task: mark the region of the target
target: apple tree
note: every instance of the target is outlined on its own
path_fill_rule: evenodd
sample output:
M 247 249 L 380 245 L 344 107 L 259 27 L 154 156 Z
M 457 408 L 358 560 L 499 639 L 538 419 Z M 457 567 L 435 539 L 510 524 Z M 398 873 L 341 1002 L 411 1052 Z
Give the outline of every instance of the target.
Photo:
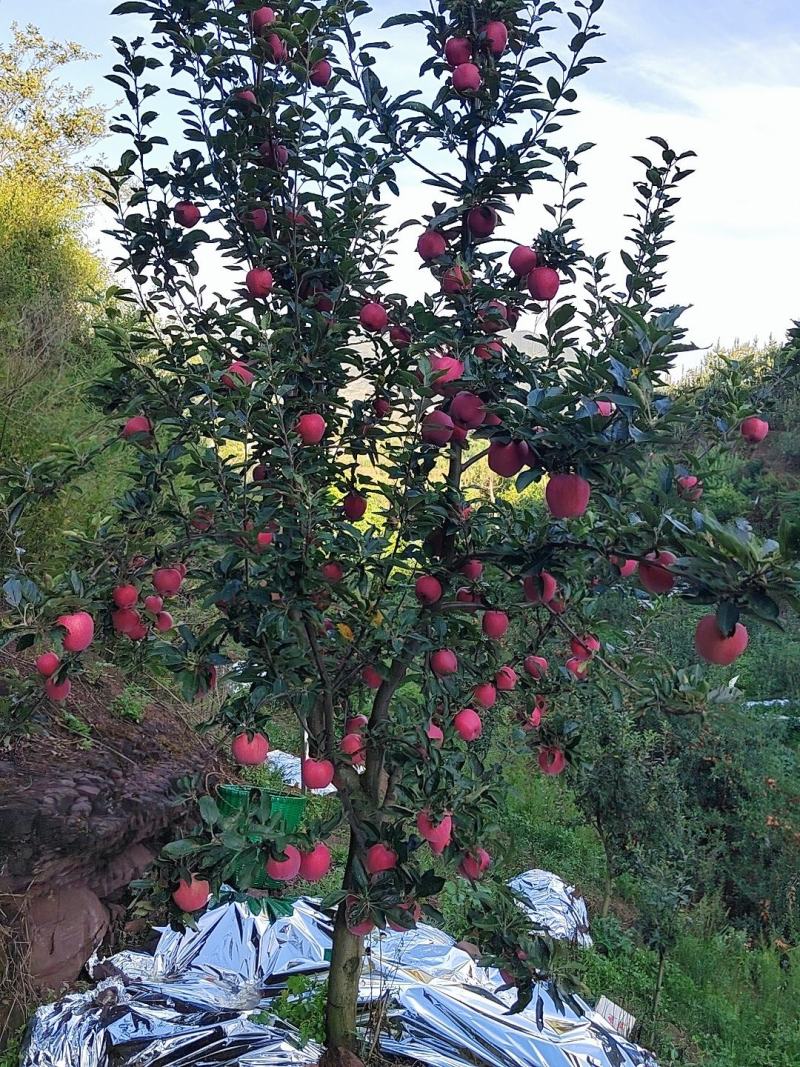
M 479 741 L 485 722 L 513 707 L 516 742 L 545 774 L 559 774 L 574 756 L 575 737 L 542 717 L 539 689 L 547 672 L 553 702 L 561 686 L 630 684 L 656 707 L 697 709 L 697 690 L 670 665 L 625 664 L 625 648 L 604 648 L 594 631 L 592 581 L 600 569 L 624 581 L 634 572 L 651 596 L 670 592 L 710 606 L 696 637 L 701 657 L 729 664 L 746 646 L 748 615 L 774 625 L 796 587 L 796 565 L 780 546 L 728 530 L 688 503 L 672 467 L 654 491 L 642 475 L 652 453 L 667 454 L 693 410 L 668 396 L 669 371 L 688 347 L 678 308 L 661 306 L 672 213 L 691 158 L 654 137 L 635 188 L 634 224 L 617 281 L 607 255 L 591 256 L 578 239 L 572 215 L 585 197 L 578 166 L 591 144 L 570 147 L 562 128 L 575 109 L 576 83 L 594 67 L 600 0 L 571 0 L 563 6 L 531 0 L 435 0 L 429 10 L 392 16 L 384 25 L 422 49 L 421 77 L 397 94 L 385 85 L 393 57 L 364 0 L 284 0 L 273 9 L 254 0 L 128 0 L 116 10 L 148 26 L 147 37 L 113 39 L 118 59 L 111 76 L 124 101 L 111 130 L 130 141 L 117 169 L 101 171 L 118 244 L 120 284 L 106 293 L 102 333 L 116 366 L 93 390 L 114 439 L 132 455 L 130 479 L 93 539 L 75 539 L 75 568 L 65 575 L 32 575 L 21 552 L 6 586 L 18 648 L 53 633 L 20 700 L 64 700 L 91 644 L 103 640 L 131 670 L 158 660 L 191 699 L 219 684 L 223 698 L 214 723 L 230 732 L 234 757 L 245 764 L 264 760 L 275 709 L 294 713 L 309 742 L 302 776 L 309 787 L 335 782 L 350 843 L 337 904 L 326 1031 L 331 1047 L 352 1046 L 363 936 L 376 927 L 412 925 L 450 875 L 479 882 L 489 869 L 503 775 Z M 319 879 L 331 864 L 325 841 L 280 832 L 266 810 L 224 827 L 210 797 L 201 807 L 207 824 L 196 841 L 176 845 L 178 913 L 199 909 L 236 864 L 264 867 L 275 880 Z M 552 963 L 553 942 L 524 928 L 520 913 L 479 885 L 475 898 L 488 956 L 525 995 Z M 495 475 L 545 487 L 545 506 L 486 499 L 471 485 L 471 467 L 484 455 Z M 51 465 L 8 480 L 7 515 L 24 532 L 24 500 L 59 483 Z M 424 295 L 396 291 L 409 272 L 405 228 L 412 227 Z M 557 635 L 571 648 L 562 667 L 545 663 L 538 646 Z M 527 232 L 514 213 L 531 202 L 541 206 L 541 229 Z M 425 203 L 421 218 L 408 218 L 409 190 Z M 63 460 L 68 471 L 89 461 L 80 455 Z

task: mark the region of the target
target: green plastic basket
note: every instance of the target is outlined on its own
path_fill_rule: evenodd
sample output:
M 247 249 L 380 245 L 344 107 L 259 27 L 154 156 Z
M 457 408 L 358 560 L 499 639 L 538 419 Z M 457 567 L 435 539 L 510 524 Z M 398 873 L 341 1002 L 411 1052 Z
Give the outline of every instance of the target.
M 265 795 L 270 801 L 270 813 L 280 817 L 280 828 L 287 833 L 292 833 L 298 829 L 302 821 L 307 804 L 307 797 L 300 795 L 289 795 L 276 793 L 256 787 L 249 787 L 229 784 L 219 786 L 217 792 L 217 802 L 220 813 L 227 818 L 239 812 L 246 811 L 253 802 L 257 803 Z M 261 889 L 273 889 L 282 888 L 282 884 L 270 878 L 264 873 L 253 882 L 252 888 Z

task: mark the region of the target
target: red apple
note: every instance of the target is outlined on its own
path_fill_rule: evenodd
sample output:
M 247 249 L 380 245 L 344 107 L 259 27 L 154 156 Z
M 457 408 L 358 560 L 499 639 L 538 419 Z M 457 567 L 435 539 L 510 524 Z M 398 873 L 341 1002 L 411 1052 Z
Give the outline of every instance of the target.
M 618 568 L 620 573 L 620 577 L 625 578 L 629 577 L 636 572 L 639 563 L 635 560 L 624 560 L 614 555 L 609 555 L 609 562 Z
M 417 815 L 416 824 L 420 835 L 429 843 L 431 850 L 437 855 L 441 854 L 450 842 L 452 835 L 452 816 L 448 813 L 444 814 L 439 822 L 435 822 L 430 810 L 424 810 Z
M 388 324 L 388 314 L 383 305 L 378 302 L 373 301 L 365 304 L 361 309 L 359 316 L 359 320 L 362 326 L 371 332 L 381 332 Z
M 421 436 L 425 443 L 441 446 L 449 442 L 453 436 L 454 426 L 453 422 L 449 415 L 442 411 L 436 410 L 426 415 L 422 422 Z
M 347 717 L 345 725 L 345 733 L 359 733 L 369 724 L 369 720 L 364 714 L 357 714 L 357 715 Z
M 326 759 L 317 759 L 307 758 L 302 761 L 301 768 L 302 784 L 309 789 L 324 789 L 331 785 L 334 777 L 335 769 L 333 762 Z
M 49 651 L 38 656 L 35 661 L 35 668 L 40 675 L 45 678 L 50 678 L 59 668 L 61 661 L 58 655 L 54 651 Z
M 552 516 L 559 519 L 566 518 L 579 517 L 583 515 L 588 507 L 591 491 L 590 483 L 576 473 L 569 474 L 554 474 L 549 478 L 545 492 L 546 501 Z
M 485 849 L 479 847 L 474 850 L 464 855 L 459 865 L 458 870 L 461 875 L 472 881 L 476 881 L 480 879 L 489 867 L 491 863 L 491 858 L 489 854 Z
M 443 386 L 458 380 L 464 375 L 464 363 L 453 356 L 432 354 L 429 358 L 432 376 L 435 380 L 432 387 L 435 392 L 444 393 Z
M 615 407 L 613 403 L 609 401 L 600 399 L 595 399 L 591 402 L 597 407 L 597 415 L 603 418 L 609 418 L 614 413 Z
M 590 660 L 582 657 L 574 656 L 565 661 L 565 669 L 578 681 L 586 681 L 590 664 Z
M 373 931 L 376 927 L 375 923 L 369 915 L 357 922 L 354 921 L 356 912 L 361 913 L 363 910 L 362 902 L 352 895 L 347 897 L 344 903 L 346 920 L 348 930 L 353 936 L 360 937 L 366 936 Z
M 410 912 L 415 924 L 419 922 L 423 914 L 421 906 L 415 902 L 408 902 L 400 904 L 398 910 L 405 912 Z M 408 927 L 391 920 L 387 916 L 387 926 L 394 931 L 402 933 L 407 932 Z
M 79 611 L 74 613 L 61 615 L 56 620 L 56 625 L 65 629 L 66 633 L 62 641 L 64 650 L 70 652 L 82 652 L 88 648 L 94 638 L 94 620 L 88 612 Z
M 467 63 L 472 59 L 473 53 L 472 43 L 467 38 L 461 37 L 454 37 L 446 41 L 444 48 L 445 59 L 451 67 L 456 67 L 462 64 Z
M 266 874 L 275 881 L 286 882 L 292 881 L 299 875 L 301 863 L 301 856 L 299 851 L 294 845 L 286 845 L 282 854 L 284 858 L 269 857 L 265 865 Z
M 428 724 L 426 731 L 426 735 L 430 743 L 440 748 L 444 738 L 444 734 L 441 728 L 436 724 L 432 722 Z
M 550 776 L 555 776 L 563 772 L 566 766 L 566 759 L 562 750 L 552 746 L 547 746 L 540 749 L 538 760 L 539 766 L 543 773 Z
M 173 216 L 175 223 L 185 228 L 192 228 L 200 221 L 201 213 L 198 207 L 191 202 L 183 201 L 176 204 L 173 210 Z
M 462 739 L 467 742 L 471 742 L 478 739 L 481 735 L 482 731 L 482 721 L 479 715 L 472 708 L 465 708 L 458 712 L 453 718 L 453 725 L 456 731 Z
M 133 584 L 125 584 L 116 587 L 113 591 L 112 598 L 115 605 L 119 608 L 130 608 L 138 601 L 138 590 Z
M 733 633 L 727 636 L 722 633 L 716 615 L 710 614 L 701 618 L 697 624 L 695 635 L 695 647 L 701 657 L 712 664 L 727 666 L 740 656 L 747 648 L 749 637 L 746 627 L 737 621 Z
M 229 389 L 234 389 L 242 387 L 249 388 L 252 384 L 255 378 L 254 374 L 244 362 L 235 359 L 221 376 L 220 380 L 223 385 Z
M 69 697 L 72 687 L 70 679 L 65 679 L 60 683 L 56 683 L 52 676 L 45 680 L 44 686 L 45 692 L 49 699 L 55 702 L 61 702 L 65 700 Z
M 364 515 L 367 509 L 367 498 L 353 490 L 346 495 L 343 500 L 343 508 L 345 515 L 349 520 L 354 522 L 360 520 Z
M 244 89 L 234 93 L 233 101 L 238 104 L 240 104 L 244 107 L 252 107 L 257 106 L 257 99 L 255 93 L 250 89 Z
M 529 246 L 519 245 L 512 250 L 509 259 L 509 266 L 511 270 L 516 276 L 521 277 L 529 275 L 536 266 L 538 259 L 536 251 Z
M 512 477 L 519 473 L 522 468 L 531 458 L 531 453 L 526 441 L 513 441 L 506 443 L 494 440 L 489 444 L 488 465 L 493 472 L 503 477 Z
M 246 731 L 237 735 L 232 741 L 231 750 L 233 758 L 239 763 L 246 766 L 253 766 L 262 764 L 266 761 L 269 751 L 269 740 L 263 733 Z
M 483 361 L 487 361 L 501 356 L 503 352 L 503 347 L 500 341 L 490 341 L 477 345 L 474 350 L 475 356 Z
M 510 665 L 505 665 L 499 669 L 495 676 L 495 682 L 497 690 L 505 692 L 511 691 L 515 688 L 518 678 L 516 671 Z
M 491 334 L 507 329 L 510 324 L 511 312 L 507 304 L 498 300 L 492 300 L 478 310 L 478 317 L 482 331 Z
M 547 700 L 541 695 L 536 695 L 534 704 L 523 727 L 526 731 L 536 729 L 540 726 L 542 719 L 548 708 Z
M 323 577 L 328 581 L 332 583 L 337 583 L 342 580 L 344 573 L 342 566 L 336 561 L 328 561 L 321 566 L 321 572 Z
M 749 443 L 754 444 L 759 443 L 764 440 L 769 431 L 769 424 L 767 420 L 755 416 L 751 416 L 743 420 L 740 427 L 740 432 L 743 438 Z
M 532 678 L 537 680 L 543 678 L 547 672 L 548 668 L 548 661 L 544 657 L 531 654 L 526 657 L 523 662 L 524 669 Z
M 394 869 L 397 865 L 398 861 L 398 855 L 396 851 L 381 843 L 377 843 L 368 848 L 365 858 L 365 866 L 368 873 L 372 875 L 380 873 Z
M 460 391 L 454 396 L 449 408 L 449 413 L 452 419 L 467 429 L 476 429 L 482 425 L 486 416 L 486 406 L 482 399 L 473 393 L 466 391 Z
M 447 250 L 447 242 L 443 234 L 435 230 L 427 230 L 422 233 L 418 239 L 416 247 L 417 252 L 425 262 L 429 262 L 443 256 Z
M 303 880 L 312 883 L 318 882 L 328 874 L 332 864 L 332 856 L 329 848 L 324 843 L 318 842 L 311 851 L 300 853 L 299 877 Z
M 300 437 L 303 444 L 308 445 L 318 444 L 322 439 L 328 426 L 322 416 L 316 413 L 308 413 L 300 416 L 294 427 L 295 431 Z
M 453 87 L 459 94 L 464 94 L 476 92 L 480 89 L 482 82 L 480 70 L 474 63 L 468 62 L 457 65 L 453 71 L 452 80 Z
M 244 221 L 257 231 L 261 231 L 265 230 L 268 224 L 269 217 L 268 212 L 264 207 L 257 207 L 248 211 L 244 217 Z
M 497 695 L 497 690 L 493 684 L 488 682 L 476 685 L 473 691 L 473 697 L 474 701 L 485 709 L 489 709 L 496 703 Z
M 391 404 L 385 397 L 376 397 L 373 401 L 373 408 L 376 418 L 382 419 L 391 414 Z
M 483 573 L 483 566 L 482 562 L 476 559 L 470 559 L 463 564 L 460 569 L 461 574 L 470 581 L 474 582 L 479 580 Z
M 448 295 L 457 295 L 465 292 L 471 287 L 471 279 L 468 273 L 459 266 L 454 266 L 447 269 L 442 276 L 441 283 L 441 291 Z
M 269 140 L 259 145 L 259 151 L 264 165 L 272 168 L 278 170 L 282 169 L 288 161 L 289 157 L 289 152 L 285 145 Z
M 678 493 L 682 498 L 693 502 L 699 500 L 703 494 L 703 485 L 699 478 L 693 475 L 685 475 L 677 478 Z
M 537 574 L 526 577 L 523 582 L 524 595 L 529 602 L 546 604 L 553 600 L 558 589 L 556 579 L 548 572 L 543 570 Z
M 163 597 L 170 597 L 176 595 L 182 585 L 183 577 L 180 570 L 176 567 L 169 567 L 167 568 L 160 568 L 155 571 L 152 576 L 152 583 L 157 593 Z
M 575 658 L 583 660 L 588 660 L 601 649 L 601 644 L 597 637 L 592 634 L 587 634 L 580 637 L 572 637 L 570 643 L 571 649 Z
M 274 280 L 271 271 L 266 268 L 253 268 L 247 272 L 245 282 L 248 293 L 254 298 L 264 298 L 270 293 L 273 287 Z
M 480 32 L 481 39 L 485 44 L 487 48 L 493 56 L 498 57 L 502 55 L 506 48 L 508 43 L 508 31 L 506 25 L 500 21 L 494 20 L 487 23 Z
M 111 617 L 113 629 L 118 633 L 130 636 L 139 630 L 141 623 L 141 619 L 137 611 L 128 608 L 124 608 L 112 612 Z
M 492 640 L 498 640 L 502 638 L 508 630 L 509 624 L 509 619 L 507 614 L 501 611 L 493 610 L 484 613 L 482 621 L 482 629 L 484 634 Z
M 274 539 L 274 532 L 270 530 L 260 531 L 256 534 L 256 551 L 263 551 L 273 543 Z
M 124 424 L 120 432 L 123 439 L 128 439 L 135 435 L 148 435 L 152 433 L 153 429 L 153 425 L 150 419 L 144 416 L 131 416 Z
M 175 627 L 172 615 L 168 612 L 162 611 L 156 614 L 155 623 L 156 630 L 160 632 L 167 632 Z
M 366 665 L 361 672 L 361 677 L 362 681 L 368 688 L 376 690 L 383 684 L 384 678 L 372 665 Z
M 528 276 L 528 288 L 535 300 L 548 302 L 554 299 L 560 286 L 560 279 L 558 273 L 552 267 L 540 266 L 534 268 Z
M 639 580 L 644 589 L 653 594 L 660 595 L 668 592 L 673 588 L 676 576 L 667 569 L 675 563 L 676 557 L 670 551 L 650 552 L 639 565 Z
M 181 879 L 176 890 L 172 894 L 172 898 L 177 907 L 184 913 L 192 913 L 205 907 L 210 897 L 210 885 L 208 881 L 198 878 L 192 874 L 189 881 Z
M 316 62 L 312 67 L 309 74 L 309 80 L 314 86 L 321 87 L 326 87 L 330 82 L 332 75 L 332 67 L 330 61 L 323 59 Z
M 254 466 L 252 470 L 252 481 L 258 483 L 266 481 L 267 471 L 265 464 L 259 463 Z
M 360 734 L 354 733 L 348 733 L 343 736 L 340 742 L 339 748 L 342 753 L 350 757 L 353 766 L 363 766 L 366 758 L 366 750 L 365 743 Z
M 276 18 L 275 13 L 271 7 L 264 6 L 255 10 L 250 13 L 250 23 L 252 31 L 255 35 L 261 33 L 265 27 L 273 23 Z
M 265 58 L 270 61 L 276 64 L 280 64 L 285 63 L 288 59 L 288 49 L 285 41 L 277 34 L 268 34 L 265 40 Z
M 439 601 L 443 594 L 442 584 L 433 575 L 422 575 L 415 581 L 415 594 L 417 598 L 422 604 L 431 605 Z
M 445 648 L 434 651 L 431 655 L 430 660 L 430 665 L 431 669 L 436 676 L 440 678 L 454 674 L 458 671 L 458 660 L 456 654 L 450 649 Z
M 473 236 L 480 239 L 484 239 L 490 236 L 495 230 L 498 220 L 497 211 L 489 205 L 479 205 L 470 209 L 467 215 L 467 225 Z
M 202 533 L 208 532 L 214 524 L 214 516 L 212 511 L 204 507 L 200 506 L 195 508 L 190 519 L 192 527 Z
M 389 333 L 389 339 L 395 347 L 402 350 L 406 348 L 410 345 L 412 338 L 411 330 L 401 325 L 396 324 L 391 327 Z
M 147 611 L 154 615 L 163 609 L 163 600 L 160 596 L 154 595 L 150 595 L 144 599 L 144 606 Z

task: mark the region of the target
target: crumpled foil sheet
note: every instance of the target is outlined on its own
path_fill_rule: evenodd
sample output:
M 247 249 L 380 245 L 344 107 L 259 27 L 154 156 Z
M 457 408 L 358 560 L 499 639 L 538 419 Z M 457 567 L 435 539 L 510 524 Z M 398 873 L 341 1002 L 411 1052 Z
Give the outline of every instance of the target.
M 521 904 L 536 926 L 543 928 L 554 938 L 574 943 L 583 947 L 590 947 L 593 943 L 589 931 L 589 919 L 585 902 L 575 889 L 551 872 L 534 869 L 518 875 L 507 884 L 522 899 Z
M 311 1042 L 302 1047 L 294 1028 L 274 1018 L 261 1024 L 254 1021 L 292 974 L 323 975 L 327 971 L 332 931 L 331 916 L 310 899 L 301 898 L 288 918 L 254 914 L 246 902 L 223 903 L 198 917 L 196 930 L 162 930 L 154 955 L 124 951 L 102 962 L 93 956 L 88 970 L 99 983 L 90 993 L 74 994 L 36 1011 L 21 1067 L 224 1067 L 312 1067 L 322 1051 Z M 557 1004 L 549 983 L 540 983 L 528 1008 L 511 1015 L 515 997 L 496 970 L 482 968 L 445 933 L 422 923 L 413 931 L 377 932 L 367 939 L 359 999 L 365 1012 L 383 1010 L 385 1027 L 379 1043 L 384 1054 L 411 1058 L 430 1067 L 634 1067 L 658 1067 L 651 1055 L 617 1034 L 603 1018 L 575 997 L 573 1004 Z

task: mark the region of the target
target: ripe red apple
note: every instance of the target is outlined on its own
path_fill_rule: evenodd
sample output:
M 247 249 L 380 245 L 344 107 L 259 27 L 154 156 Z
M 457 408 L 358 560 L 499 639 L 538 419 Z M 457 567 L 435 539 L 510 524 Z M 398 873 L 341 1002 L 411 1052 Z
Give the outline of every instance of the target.
M 113 627 L 115 632 L 129 636 L 133 633 L 138 631 L 141 621 L 139 614 L 135 610 L 128 608 L 123 608 L 112 612 L 111 618 Z
M 472 43 L 467 38 L 461 37 L 454 37 L 446 41 L 444 48 L 445 59 L 451 67 L 456 67 L 462 64 L 467 63 L 472 59 L 473 53 Z
M 360 734 L 354 733 L 346 733 L 341 740 L 339 747 L 341 752 L 345 755 L 350 756 L 353 766 L 363 766 L 366 758 L 366 750 L 365 743 Z
M 451 441 L 461 446 L 463 446 L 466 442 L 468 434 L 468 430 L 462 425 L 458 423 L 454 423 L 454 426 Z
M 507 304 L 498 300 L 491 300 L 477 312 L 482 332 L 492 334 L 507 329 L 510 324 L 511 312 Z
M 532 678 L 537 680 L 543 678 L 547 672 L 548 668 L 548 660 L 544 657 L 531 654 L 526 657 L 523 662 L 524 669 Z
M 434 854 L 440 855 L 451 841 L 452 835 L 452 817 L 449 813 L 443 814 L 439 821 L 435 822 L 431 812 L 427 809 L 420 812 L 417 816 L 416 823 L 419 833 L 428 843 Z
M 260 34 L 266 26 L 270 25 L 275 21 L 276 17 L 272 7 L 264 6 L 255 10 L 250 13 L 250 23 L 253 34 Z
M 454 424 L 449 415 L 442 411 L 436 410 L 426 415 L 422 422 L 421 436 L 425 443 L 441 446 L 449 442 L 453 436 Z
M 468 273 L 461 267 L 457 265 L 447 269 L 442 276 L 441 283 L 441 291 L 446 294 L 451 295 L 455 295 L 462 294 L 470 288 L 471 284 L 471 279 Z
M 509 620 L 508 615 L 504 612 L 495 610 L 485 612 L 482 621 L 482 629 L 484 634 L 492 640 L 498 640 L 502 638 L 508 630 L 509 624 Z
M 332 75 L 332 67 L 330 61 L 323 59 L 316 62 L 310 70 L 309 79 L 314 86 L 321 87 L 326 87 L 330 82 Z
M 440 747 L 444 739 L 444 734 L 441 728 L 437 724 L 430 722 L 426 729 L 426 736 L 431 743 L 437 747 Z
M 253 766 L 262 764 L 266 761 L 269 751 L 269 740 L 263 733 L 246 731 L 237 735 L 232 741 L 231 750 L 233 758 L 239 763 L 246 766 Z
M 369 724 L 369 720 L 364 714 L 357 714 L 357 715 L 347 717 L 345 725 L 345 733 L 359 733 Z
M 156 615 L 155 622 L 156 629 L 160 632 L 167 632 L 175 627 L 172 615 L 168 612 L 162 611 Z
M 500 668 L 495 676 L 495 682 L 497 690 L 505 692 L 511 691 L 515 688 L 518 678 L 516 671 L 511 666 L 507 665 Z
M 435 392 L 443 393 L 442 386 L 458 380 L 464 375 L 464 362 L 450 355 L 438 355 L 434 354 L 429 357 L 432 375 L 435 380 L 433 387 Z
M 422 233 L 418 239 L 416 247 L 417 252 L 425 262 L 429 262 L 443 256 L 447 250 L 447 242 L 443 234 L 435 230 L 427 230 Z
M 354 522 L 363 518 L 367 508 L 367 498 L 353 490 L 343 498 L 343 510 L 346 516 L 349 520 Z
M 69 697 L 72 687 L 70 679 L 65 679 L 60 683 L 56 683 L 53 677 L 48 677 L 45 681 L 44 686 L 44 690 L 49 699 L 55 702 L 61 702 L 65 700 Z
M 244 217 L 244 221 L 254 229 L 261 232 L 267 228 L 269 218 L 268 211 L 263 207 L 256 207 L 248 211 Z
M 625 578 L 629 577 L 636 572 L 638 565 L 638 561 L 634 560 L 624 560 L 614 555 L 609 555 L 609 562 L 618 568 L 620 573 L 620 577 Z
M 368 688 L 376 690 L 380 688 L 384 680 L 381 674 L 372 665 L 366 665 L 361 672 L 361 678 L 363 682 Z
M 519 245 L 512 250 L 509 259 L 509 266 L 511 270 L 516 276 L 521 277 L 529 275 L 536 266 L 538 259 L 537 252 L 529 246 Z
M 326 759 L 318 759 L 307 758 L 302 761 L 301 768 L 302 784 L 309 789 L 324 789 L 331 785 L 334 777 L 335 769 L 333 762 Z
M 359 937 L 365 936 L 372 932 L 377 926 L 370 916 L 364 918 L 357 922 L 354 921 L 355 917 L 354 913 L 363 911 L 362 902 L 355 897 L 351 895 L 346 898 L 344 903 L 347 928 L 352 935 Z
M 569 474 L 555 474 L 550 477 L 545 492 L 546 502 L 553 518 L 569 518 L 582 516 L 588 507 L 591 491 L 590 484 L 582 477 L 574 472 Z
M 553 746 L 546 746 L 541 749 L 539 753 L 538 760 L 539 766 L 543 773 L 550 776 L 555 776 L 563 772 L 566 766 L 566 759 L 563 751 Z
M 552 267 L 538 266 L 533 269 L 528 276 L 528 289 L 535 300 L 548 302 L 555 298 L 560 286 L 560 279 L 558 273 Z
M 372 332 L 381 332 L 388 324 L 388 314 L 384 306 L 378 302 L 373 301 L 365 304 L 361 309 L 359 316 L 359 321 L 364 328 Z
M 79 611 L 74 613 L 61 615 L 56 620 L 56 625 L 65 629 L 66 633 L 62 641 L 64 650 L 70 652 L 81 652 L 88 648 L 94 638 L 94 620 L 88 612 Z
M 462 739 L 467 742 L 471 742 L 478 739 L 481 735 L 482 731 L 482 721 L 477 712 L 470 708 L 465 708 L 458 712 L 453 718 L 453 725 L 456 731 Z
M 480 560 L 474 559 L 470 559 L 463 564 L 460 569 L 461 574 L 470 581 L 478 581 L 481 577 L 483 573 L 483 564 Z
M 177 907 L 184 913 L 192 913 L 205 907 L 210 897 L 210 885 L 207 880 L 201 879 L 192 874 L 188 882 L 182 878 L 179 882 L 177 889 L 173 891 L 172 898 Z
M 566 661 L 565 666 L 566 670 L 578 681 L 586 681 L 590 664 L 590 660 L 577 656 L 573 656 Z
M 389 333 L 389 339 L 395 347 L 402 350 L 406 348 L 410 345 L 412 338 L 411 330 L 401 325 L 396 324 L 391 327 Z
M 177 594 L 183 582 L 183 577 L 180 571 L 177 567 L 158 568 L 152 575 L 152 583 L 157 593 L 163 597 L 171 597 Z
M 287 164 L 289 157 L 288 149 L 282 144 L 269 140 L 262 143 L 259 147 L 259 152 L 264 165 L 280 171 Z
M 183 201 L 176 204 L 173 210 L 173 216 L 175 223 L 185 228 L 193 228 L 200 221 L 201 213 L 198 207 L 192 203 L 187 201 Z
M 121 431 L 121 436 L 126 440 L 135 435 L 151 434 L 153 430 L 153 425 L 150 419 L 144 416 L 131 416 L 124 424 Z
M 609 401 L 600 399 L 594 399 L 592 402 L 594 403 L 597 409 L 597 414 L 601 417 L 608 418 L 613 414 L 615 407 L 613 403 Z
M 506 443 L 494 440 L 489 444 L 488 465 L 493 472 L 503 477 L 514 477 L 531 458 L 529 446 L 523 441 L 513 441 Z
M 117 587 L 113 590 L 112 597 L 114 604 L 119 608 L 130 608 L 138 601 L 138 590 L 133 584 L 124 584 Z
M 588 660 L 601 649 L 601 644 L 597 637 L 592 634 L 587 634 L 580 637 L 572 637 L 570 643 L 571 649 L 575 658 L 583 660 Z
M 548 709 L 548 704 L 546 698 L 542 695 L 536 695 L 534 704 L 528 715 L 527 721 L 523 725 L 523 729 L 528 730 L 537 729 L 540 725 L 543 717 Z
M 250 89 L 244 89 L 234 93 L 233 99 L 235 103 L 240 104 L 245 108 L 257 106 L 257 99 L 255 93 Z
M 489 854 L 485 849 L 479 847 L 474 850 L 464 855 L 459 865 L 458 870 L 461 875 L 472 881 L 476 881 L 480 879 L 489 867 L 491 863 L 491 858 Z
M 434 651 L 431 655 L 430 660 L 430 665 L 431 669 L 436 676 L 440 678 L 454 674 L 458 671 L 458 660 L 456 654 L 450 649 L 445 648 Z
M 59 668 L 61 661 L 58 655 L 52 651 L 40 654 L 35 661 L 35 668 L 40 675 L 45 678 L 50 678 Z
M 452 80 L 453 88 L 460 94 L 464 94 L 476 92 L 480 89 L 482 82 L 480 71 L 478 67 L 472 62 L 467 62 L 457 65 L 453 71 Z
M 476 685 L 473 691 L 473 698 L 475 702 L 487 710 L 495 705 L 497 698 L 497 691 L 494 684 L 486 682 Z
M 245 282 L 248 293 L 254 298 L 264 298 L 270 293 L 273 287 L 274 280 L 271 271 L 266 268 L 253 268 L 247 272 Z
M 438 579 L 431 575 L 422 575 L 415 581 L 415 594 L 417 598 L 422 604 L 431 605 L 439 601 L 443 594 L 443 589 L 441 584 Z
M 221 376 L 220 380 L 223 385 L 229 389 L 244 388 L 249 388 L 252 384 L 255 378 L 254 374 L 244 362 L 235 359 Z
M 769 431 L 769 424 L 767 420 L 755 416 L 751 416 L 743 420 L 740 427 L 740 431 L 743 438 L 749 443 L 754 444 L 759 443 L 764 440 Z
M 716 615 L 710 614 L 701 618 L 697 624 L 695 635 L 695 647 L 701 657 L 712 664 L 727 666 L 740 656 L 747 648 L 749 637 L 746 627 L 742 624 L 737 622 L 731 635 L 725 636 L 720 629 Z
M 467 391 L 459 391 L 453 398 L 450 404 L 449 411 L 451 418 L 467 429 L 476 429 L 482 425 L 486 416 L 486 406 L 483 400 L 475 394 Z
M 468 586 L 463 586 L 456 590 L 456 600 L 461 603 L 468 604 L 475 604 L 482 603 L 482 598 L 477 594 Z
M 542 570 L 539 574 L 531 575 L 525 578 L 523 584 L 524 595 L 529 602 L 546 604 L 553 600 L 558 589 L 556 579 L 549 572 Z
M 301 856 L 299 851 L 294 845 L 285 845 L 283 852 L 283 859 L 270 856 L 266 863 L 265 868 L 267 875 L 275 881 L 288 882 L 293 881 L 299 875 L 301 863 Z
M 467 225 L 473 236 L 480 239 L 484 239 L 490 236 L 495 230 L 498 220 L 497 210 L 488 205 L 477 205 L 469 210 L 467 217 Z
M 274 542 L 274 532 L 270 530 L 260 531 L 256 534 L 256 551 L 264 551 Z
M 678 493 L 682 498 L 693 502 L 699 500 L 703 494 L 703 484 L 697 476 L 691 475 L 685 475 L 677 478 Z
M 318 882 L 328 874 L 332 864 L 332 856 L 329 848 L 324 843 L 318 842 L 311 851 L 301 853 L 299 876 L 302 880 L 312 883 Z
M 547 609 L 554 614 L 559 615 L 563 614 L 567 609 L 568 605 L 564 598 L 556 595 L 551 601 L 546 604 Z
M 270 61 L 276 64 L 281 64 L 287 62 L 289 53 L 286 42 L 277 34 L 273 33 L 268 35 L 265 40 L 265 58 Z
M 303 444 L 308 445 L 318 444 L 322 439 L 328 426 L 322 416 L 316 413 L 308 413 L 300 416 L 294 427 L 295 431 L 300 437 Z
M 481 360 L 486 361 L 502 356 L 503 348 L 501 342 L 494 340 L 477 345 L 474 350 L 475 356 Z
M 376 397 L 373 401 L 373 408 L 376 418 L 382 419 L 391 414 L 391 404 L 385 397 Z
M 485 44 L 487 48 L 493 56 L 498 57 L 502 55 L 506 48 L 508 43 L 508 31 L 506 26 L 502 21 L 494 20 L 487 23 L 482 29 L 480 33 L 481 39 Z
M 673 588 L 676 576 L 667 569 L 675 563 L 676 557 L 670 551 L 650 552 L 639 565 L 639 580 L 644 589 L 653 594 L 660 595 L 668 592 Z
M 208 532 L 214 524 L 214 515 L 212 511 L 206 507 L 198 506 L 193 512 L 190 520 L 192 527 L 202 533 Z
M 336 583 L 342 580 L 344 573 L 342 566 L 336 561 L 328 561 L 321 566 L 321 572 L 323 577 L 328 581 L 332 583 Z
M 399 905 L 398 910 L 405 912 L 410 912 L 414 923 L 415 924 L 419 922 L 423 914 L 421 906 L 416 902 L 406 902 Z M 407 932 L 408 927 L 393 921 L 387 917 L 387 926 L 394 931 L 402 933 Z
M 266 481 L 267 471 L 265 464 L 259 463 L 254 466 L 252 470 L 252 480 L 257 483 Z
M 398 855 L 396 851 L 382 843 L 377 843 L 368 848 L 365 858 L 365 866 L 368 873 L 372 875 L 380 873 L 394 869 L 397 865 L 398 861 Z

